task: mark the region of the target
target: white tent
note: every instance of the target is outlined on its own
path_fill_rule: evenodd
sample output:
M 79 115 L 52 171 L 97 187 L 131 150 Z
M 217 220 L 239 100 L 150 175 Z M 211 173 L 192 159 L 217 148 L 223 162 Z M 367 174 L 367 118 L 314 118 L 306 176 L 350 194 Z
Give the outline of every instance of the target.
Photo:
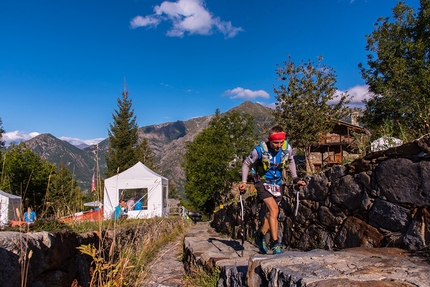
M 21 210 L 21 202 L 22 200 L 20 196 L 9 194 L 1 190 L 0 191 L 0 226 L 2 226 L 9 223 L 10 220 L 20 220 L 20 219 L 16 213 L 16 209 Z
M 132 208 L 127 211 L 128 218 L 143 218 L 160 217 L 168 215 L 168 179 L 158 174 L 151 170 L 139 161 L 137 164 L 115 176 L 105 179 L 103 208 L 104 206 L 104 219 L 111 219 L 116 206 L 118 205 L 121 198 L 128 202 L 135 200 Z M 133 210 L 136 200 L 140 200 L 142 204 L 142 209 L 138 210 Z

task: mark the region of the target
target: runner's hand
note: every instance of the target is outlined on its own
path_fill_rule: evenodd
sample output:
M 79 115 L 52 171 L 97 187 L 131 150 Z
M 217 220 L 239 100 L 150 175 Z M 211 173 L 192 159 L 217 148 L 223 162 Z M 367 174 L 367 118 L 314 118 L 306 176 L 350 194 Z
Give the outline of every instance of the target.
M 297 184 L 299 187 L 299 189 L 303 188 L 307 185 L 305 181 L 303 180 L 299 180 L 297 183 Z
M 240 182 L 239 189 L 240 193 L 243 194 L 246 192 L 246 188 L 247 184 L 246 182 L 242 182 L 241 184 Z

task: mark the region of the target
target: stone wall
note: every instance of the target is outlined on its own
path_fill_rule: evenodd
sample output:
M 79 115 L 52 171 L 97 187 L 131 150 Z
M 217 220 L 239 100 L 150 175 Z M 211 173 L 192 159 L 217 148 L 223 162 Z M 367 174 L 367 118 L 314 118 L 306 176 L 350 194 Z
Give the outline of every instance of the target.
M 133 253 L 139 253 L 153 239 L 159 234 L 170 233 L 180 225 L 184 225 L 183 219 L 178 217 L 170 219 L 136 220 L 118 225 L 101 232 L 76 233 L 67 231 L 61 232 L 38 232 L 26 233 L 2 231 L 0 235 L 0 286 L 5 287 L 27 286 L 32 287 L 68 287 L 73 286 L 88 287 L 91 278 L 90 271 L 93 258 L 80 252 L 76 247 L 91 244 L 101 252 L 95 257 L 100 258 L 112 258 L 112 262 L 117 262 L 117 258 L 120 251 L 124 251 L 125 247 Z
M 284 197 L 280 216 L 282 241 L 288 247 L 306 250 L 320 248 L 330 250 L 335 250 L 353 247 L 398 247 L 409 250 L 418 250 L 430 244 L 430 137 L 426 136 L 413 142 L 382 151 L 371 153 L 349 164 L 334 167 L 324 172 L 306 177 L 307 187 L 299 191 L 290 186 Z M 234 203 L 216 212 L 211 225 L 219 232 L 227 233 L 236 238 L 241 219 L 240 203 Z M 253 237 L 258 227 L 261 204 L 257 202 L 255 194 L 245 194 L 245 217 L 247 237 Z
M 39 232 L 31 233 L 9 232 L 0 232 L 0 277 L 2 281 L 0 285 L 4 287 L 27 286 L 59 286 L 70 287 L 72 282 L 76 279 L 82 287 L 89 285 L 83 282 L 90 282 L 89 271 L 89 267 L 92 259 L 81 253 L 75 248 L 83 244 L 93 244 L 98 247 L 99 238 L 96 233 L 77 234 L 69 232 Z

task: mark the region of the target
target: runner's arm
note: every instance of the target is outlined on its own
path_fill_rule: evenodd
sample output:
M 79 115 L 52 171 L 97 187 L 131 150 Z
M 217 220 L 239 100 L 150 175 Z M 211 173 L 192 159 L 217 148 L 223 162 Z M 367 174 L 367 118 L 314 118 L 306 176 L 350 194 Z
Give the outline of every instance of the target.
M 258 158 L 258 153 L 256 149 L 253 149 L 253 150 L 249 156 L 245 159 L 242 165 L 242 182 L 247 182 L 247 180 L 250 168 Z

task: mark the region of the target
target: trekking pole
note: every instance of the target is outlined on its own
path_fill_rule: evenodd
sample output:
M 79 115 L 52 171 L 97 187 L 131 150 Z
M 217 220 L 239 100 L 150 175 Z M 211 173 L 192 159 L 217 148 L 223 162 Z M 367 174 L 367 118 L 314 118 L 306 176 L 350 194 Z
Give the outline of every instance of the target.
M 242 191 L 240 192 L 240 196 L 241 214 L 241 226 L 240 231 L 242 239 L 241 244 L 242 248 L 241 253 L 241 257 L 243 257 L 244 250 L 245 232 L 244 214 L 244 208 L 242 195 Z
M 295 228 L 296 222 L 297 214 L 299 210 L 299 202 L 300 190 L 296 188 L 298 186 L 294 184 L 293 185 L 293 190 L 296 194 L 296 207 L 294 211 L 293 222 L 292 221 L 291 226 L 290 235 L 288 241 L 288 247 L 291 247 L 291 241 L 293 238 L 294 226 Z
M 300 190 L 304 187 L 294 184 L 293 187 L 293 189 L 296 193 L 296 203 L 294 215 L 292 222 L 291 229 L 288 242 L 289 246 L 291 245 L 292 235 L 293 234 L 296 222 L 296 220 L 298 213 L 299 206 L 300 200 L 299 195 L 300 197 Z

